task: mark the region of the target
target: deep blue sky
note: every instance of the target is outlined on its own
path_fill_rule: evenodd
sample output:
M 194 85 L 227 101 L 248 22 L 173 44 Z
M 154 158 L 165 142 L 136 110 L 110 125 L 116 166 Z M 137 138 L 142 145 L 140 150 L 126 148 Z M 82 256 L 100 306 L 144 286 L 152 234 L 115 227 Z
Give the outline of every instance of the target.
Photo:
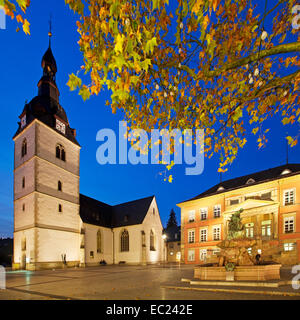
M 75 92 L 70 92 L 66 84 L 69 74 L 78 70 L 82 64 L 82 59 L 77 42 L 78 37 L 74 14 L 65 4 L 63 0 L 41 1 L 33 0 L 28 13 L 28 19 L 31 24 L 31 36 L 25 36 L 23 32 L 16 33 L 16 23 L 7 18 L 7 30 L 0 30 L 0 65 L 1 69 L 0 86 L 1 125 L 0 136 L 1 145 L 0 152 L 0 236 L 12 236 L 13 230 L 13 157 L 14 147 L 12 138 L 17 128 L 18 117 L 24 106 L 25 99 L 29 101 L 37 94 L 37 83 L 42 74 L 41 59 L 48 46 L 48 21 L 51 12 L 53 17 L 53 30 L 52 49 L 58 65 L 57 82 L 60 92 L 60 103 L 66 110 L 71 127 L 77 128 L 77 137 L 82 147 L 81 153 L 80 192 L 104 202 L 111 204 L 116 204 L 155 194 L 157 200 L 163 224 L 166 224 L 171 208 L 176 210 L 178 222 L 181 214 L 175 204 L 198 194 L 219 182 L 218 165 L 218 157 L 206 158 L 204 172 L 198 176 L 188 176 L 184 174 L 185 165 L 175 167 L 173 171 L 174 180 L 171 184 L 163 181 L 162 177 L 158 174 L 164 168 L 156 165 L 110 165 L 100 166 L 96 161 L 96 151 L 99 144 L 96 140 L 96 133 L 103 128 L 118 129 L 118 121 L 122 119 L 121 115 L 112 115 L 110 107 L 104 105 L 109 95 L 108 91 L 103 92 L 98 96 L 84 102 Z M 285 133 L 296 134 L 297 128 L 282 127 L 278 118 L 268 122 L 270 130 L 269 142 L 264 149 L 258 151 L 255 137 L 250 136 L 245 148 L 240 151 L 237 159 L 223 176 L 223 180 L 280 165 L 285 163 L 286 153 Z M 289 151 L 290 162 L 299 162 L 300 149 L 298 145 Z

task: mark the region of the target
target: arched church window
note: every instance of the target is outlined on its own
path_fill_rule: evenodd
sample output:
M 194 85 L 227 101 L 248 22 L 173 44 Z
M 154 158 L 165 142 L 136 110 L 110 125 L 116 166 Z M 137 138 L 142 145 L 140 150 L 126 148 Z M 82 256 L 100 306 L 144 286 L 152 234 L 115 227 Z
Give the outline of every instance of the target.
M 102 249 L 102 241 L 101 234 L 101 230 L 98 230 L 97 235 L 97 252 L 100 253 L 102 252 L 101 247 Z
M 58 181 L 58 191 L 62 191 L 62 182 L 60 181 Z
M 62 145 L 58 144 L 56 147 L 56 158 L 63 160 L 61 161 L 66 161 L 66 153 L 64 147 Z
M 150 232 L 150 249 L 151 251 L 155 251 L 156 250 L 155 247 L 155 235 L 152 229 Z
M 64 148 L 62 148 L 61 151 L 61 159 L 62 161 L 66 161 L 66 156 Z
M 21 154 L 23 158 L 27 153 L 27 142 L 26 138 L 25 138 L 22 143 L 22 147 Z
M 121 243 L 120 243 L 121 245 L 121 252 L 128 252 L 129 250 L 129 234 L 127 230 L 125 228 L 121 234 L 121 239 L 120 237 Z

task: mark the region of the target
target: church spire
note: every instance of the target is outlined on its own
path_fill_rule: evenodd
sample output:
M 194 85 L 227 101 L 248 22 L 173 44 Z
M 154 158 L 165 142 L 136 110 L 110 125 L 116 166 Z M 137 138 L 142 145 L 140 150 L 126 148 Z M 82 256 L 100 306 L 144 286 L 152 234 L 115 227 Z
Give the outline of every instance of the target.
M 55 59 L 52 52 L 51 46 L 52 28 L 52 23 L 50 18 L 49 25 L 49 30 L 48 34 L 49 38 L 49 46 L 42 59 L 41 65 L 43 69 L 43 75 L 38 84 L 39 91 L 38 94 L 40 96 L 48 96 L 53 99 L 58 103 L 59 101 L 59 93 L 55 80 L 56 79 L 57 67 Z
M 48 34 L 49 38 L 49 48 L 51 48 L 51 44 L 52 32 L 52 17 L 50 14 L 49 26 L 49 30 Z

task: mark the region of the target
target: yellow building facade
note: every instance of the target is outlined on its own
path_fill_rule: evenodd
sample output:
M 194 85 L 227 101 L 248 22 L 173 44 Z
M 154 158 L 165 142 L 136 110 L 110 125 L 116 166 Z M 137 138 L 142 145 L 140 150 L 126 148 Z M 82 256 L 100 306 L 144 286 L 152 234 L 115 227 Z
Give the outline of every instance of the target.
M 219 252 L 218 243 L 226 238 L 228 223 L 232 214 L 242 209 L 241 217 L 245 228 L 246 237 L 258 240 L 256 248 L 261 253 L 262 259 L 276 261 L 288 265 L 295 264 L 300 261 L 300 255 L 299 250 L 300 242 L 300 164 L 288 164 L 222 182 L 192 199 L 177 204 L 181 209 L 181 250 L 182 260 L 188 264 L 199 264 L 216 261 Z

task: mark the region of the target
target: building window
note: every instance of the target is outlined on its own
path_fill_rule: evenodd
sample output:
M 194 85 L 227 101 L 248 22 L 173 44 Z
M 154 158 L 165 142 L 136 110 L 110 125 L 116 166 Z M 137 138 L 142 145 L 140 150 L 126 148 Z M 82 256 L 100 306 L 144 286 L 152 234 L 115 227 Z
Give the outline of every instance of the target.
M 195 210 L 191 210 L 190 212 L 189 210 L 189 220 L 188 220 L 190 223 L 195 221 Z
M 155 215 L 155 208 L 153 208 L 153 215 Z
M 195 241 L 195 231 L 193 230 L 189 230 L 188 233 L 188 242 L 190 243 L 194 243 Z
M 213 240 L 220 240 L 221 236 L 221 228 L 220 226 L 216 226 L 214 227 L 213 228 Z
M 201 208 L 200 211 L 200 216 L 201 220 L 206 220 L 207 218 L 207 208 Z
M 22 251 L 25 251 L 26 249 L 26 238 L 23 238 L 21 242 L 21 247 Z
M 294 224 L 295 226 L 294 220 L 295 220 L 293 216 L 292 217 L 288 217 L 284 218 L 284 232 L 286 233 L 290 233 L 294 232 Z
M 22 180 L 22 187 L 24 190 L 25 186 L 25 177 L 23 177 Z
M 284 251 L 292 251 L 296 249 L 296 243 L 284 243 L 283 248 L 284 246 Z
M 103 251 L 101 249 L 102 245 L 101 230 L 98 230 L 97 235 L 97 252 L 100 253 Z
M 56 158 L 57 158 L 63 161 L 66 161 L 66 155 L 64 147 L 62 145 L 58 144 L 56 147 Z
M 94 251 L 90 251 L 90 258 L 92 258 L 93 260 L 94 256 Z
M 25 138 L 22 143 L 22 147 L 21 154 L 23 158 L 27 153 L 27 141 Z
M 232 199 L 234 200 L 230 200 L 230 206 L 233 205 L 239 204 L 239 199 Z
M 25 209 L 25 204 L 23 204 L 22 206 L 22 210 L 24 213 Z
M 201 229 L 200 232 L 200 242 L 206 242 L 207 240 L 207 229 Z
M 120 238 L 121 244 L 121 252 L 128 252 L 129 250 L 129 234 L 127 230 L 125 228 L 121 234 L 121 240 Z
M 155 246 L 155 236 L 153 230 L 151 230 L 150 233 L 150 251 L 156 251 Z
M 271 192 L 266 192 L 268 193 L 262 193 L 260 198 L 262 199 L 260 200 L 272 200 L 271 197 Z
M 207 257 L 207 249 L 200 249 L 200 261 L 205 261 Z
M 195 250 L 188 250 L 188 261 L 195 261 Z
M 62 191 L 62 182 L 60 181 L 58 181 L 58 191 Z
M 254 223 L 249 223 L 245 225 L 246 237 L 249 238 L 253 238 L 254 236 Z
M 60 203 L 58 206 L 58 212 L 61 213 L 62 213 L 62 205 Z
M 261 235 L 264 236 L 271 236 L 271 220 L 265 220 L 267 221 L 262 221 L 261 231 Z
M 220 251 L 220 249 L 218 248 L 214 249 L 213 248 L 212 255 L 217 256 L 219 255 Z
M 287 206 L 285 205 L 290 205 L 295 203 L 295 191 L 293 188 L 292 190 L 288 190 L 284 191 L 284 205 Z
M 221 215 L 221 205 L 215 205 L 214 208 L 214 218 L 219 218 Z

